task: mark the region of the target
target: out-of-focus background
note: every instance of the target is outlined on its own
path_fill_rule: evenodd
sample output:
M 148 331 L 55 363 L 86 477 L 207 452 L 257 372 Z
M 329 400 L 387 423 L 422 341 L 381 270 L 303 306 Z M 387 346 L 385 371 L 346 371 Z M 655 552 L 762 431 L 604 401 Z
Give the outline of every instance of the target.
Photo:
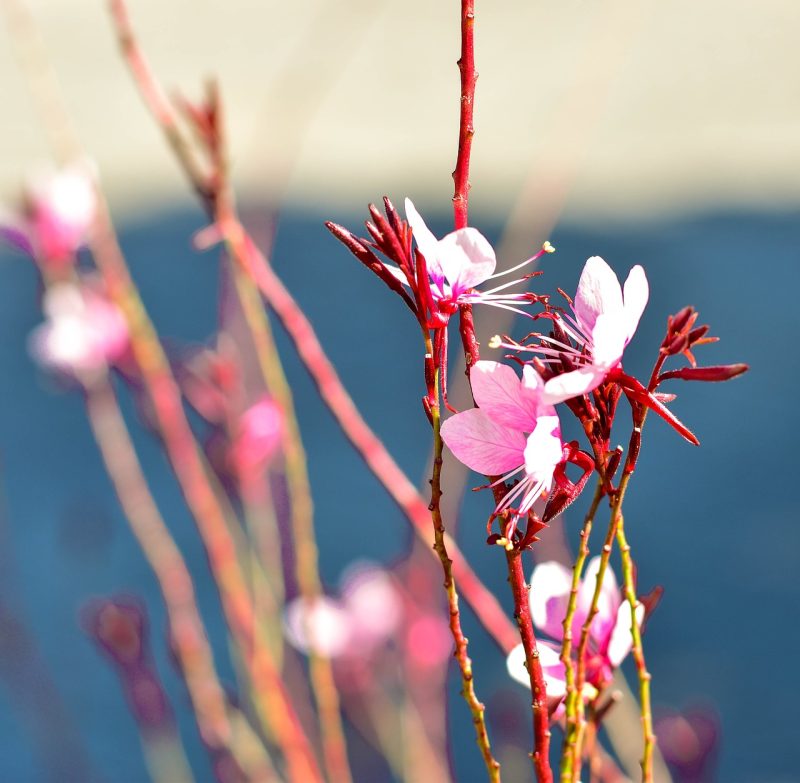
M 542 287 L 573 290 L 585 258 L 600 253 L 623 275 L 634 262 L 645 265 L 653 294 L 625 367 L 643 376 L 649 369 L 668 314 L 692 303 L 722 342 L 706 349 L 702 363 L 749 362 L 750 374 L 727 385 L 679 388 L 675 410 L 703 441 L 693 450 L 659 421 L 649 421 L 642 464 L 628 502 L 628 521 L 643 590 L 662 583 L 667 590 L 645 636 L 655 701 L 663 710 L 713 704 L 721 724 L 719 781 L 740 783 L 797 781 L 796 722 L 800 530 L 793 481 L 794 383 L 800 379 L 793 337 L 800 325 L 795 303 L 800 245 L 800 5 L 784 0 L 730 6 L 724 2 L 478 3 L 476 21 L 477 88 L 470 220 L 501 247 L 501 264 L 511 265 L 549 237 L 559 251 L 546 261 Z M 410 475 L 423 479 L 428 428 L 418 404 L 420 356 L 407 314 L 324 231 L 325 218 L 357 229 L 370 200 L 412 196 L 439 235 L 449 229 L 458 106 L 458 3 L 314 2 L 130 0 L 134 25 L 162 80 L 192 98 L 213 75 L 224 93 L 234 177 L 254 232 L 268 235 L 278 216 L 273 262 L 316 326 L 362 410 Z M 126 591 L 147 599 L 159 639 L 165 622 L 152 578 L 125 525 L 103 472 L 77 395 L 61 392 L 30 362 L 25 337 L 40 320 L 35 270 L 22 258 L 0 251 L 0 441 L 4 503 L 1 583 L 5 622 L 0 656 L 0 779 L 14 781 L 66 780 L 60 762 L 81 750 L 98 779 L 127 782 L 147 779 L 135 730 L 116 682 L 77 626 L 77 608 L 91 596 Z M 217 260 L 191 251 L 190 237 L 204 225 L 156 128 L 145 113 L 118 54 L 104 4 L 70 0 L 30 2 L 80 139 L 97 163 L 134 273 L 159 330 L 173 340 L 202 342 L 215 331 Z M 287 363 L 310 460 L 325 581 L 332 586 L 347 563 L 361 556 L 390 562 L 407 542 L 405 524 L 342 439 L 289 351 Z M 0 195 L 12 204 L 30 167 L 48 156 L 47 140 L 19 64 L 31 54 L 5 27 L 0 33 L 1 142 Z M 210 616 L 218 615 L 215 592 L 178 491 L 153 439 L 141 432 L 138 443 L 156 493 L 197 575 L 201 604 Z M 523 691 L 507 679 L 502 661 L 476 627 L 468 627 L 485 693 L 496 692 L 497 731 L 510 742 L 527 722 Z M 506 588 L 496 553 L 482 544 L 488 497 L 474 495 L 462 507 L 460 539 L 478 571 L 504 600 Z M 181 725 L 199 781 L 211 776 L 162 641 L 157 640 L 157 660 L 182 712 Z M 462 753 L 454 761 L 458 781 L 479 781 L 477 754 Z M 454 695 L 449 715 L 455 737 L 468 738 L 469 721 Z M 63 720 L 47 724 L 56 693 Z M 573 545 L 578 512 L 564 520 Z M 343 510 L 342 496 L 364 501 Z M 219 624 L 216 649 L 226 655 Z

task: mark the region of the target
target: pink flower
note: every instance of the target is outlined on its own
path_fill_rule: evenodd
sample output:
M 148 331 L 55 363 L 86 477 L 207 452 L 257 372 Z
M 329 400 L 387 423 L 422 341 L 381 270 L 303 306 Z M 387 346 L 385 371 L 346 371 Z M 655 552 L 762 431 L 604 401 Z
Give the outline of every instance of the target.
M 569 345 L 553 337 L 538 335 L 542 344 L 523 348 L 543 355 L 549 361 L 558 362 L 563 354 L 576 368 L 557 375 L 547 381 L 548 393 L 562 400 L 588 393 L 601 384 L 610 371 L 620 364 L 624 350 L 635 332 L 649 296 L 648 284 L 643 268 L 638 265 L 632 268 L 624 285 L 624 291 L 611 267 L 599 256 L 588 258 L 581 275 L 573 306 L 574 316 L 566 314 L 556 316 L 557 325 L 576 345 Z M 516 349 L 520 347 L 494 339 L 489 345 Z
M 390 574 L 372 563 L 360 562 L 350 567 L 342 578 L 340 600 L 321 595 L 313 605 L 301 598 L 293 600 L 286 610 L 284 624 L 287 640 L 297 649 L 306 652 L 313 650 L 322 655 L 333 658 L 345 656 L 366 657 L 389 641 L 400 627 L 403 617 L 402 600 Z
M 42 263 L 58 266 L 71 263 L 80 247 L 85 244 L 96 213 L 97 205 L 94 185 L 87 166 L 78 164 L 58 170 L 40 173 L 32 178 L 27 188 L 25 209 L 20 217 L 5 219 L 1 233 L 4 238 Z
M 231 449 L 230 457 L 238 471 L 245 473 L 256 470 L 268 463 L 278 450 L 283 434 L 283 413 L 280 407 L 271 397 L 265 396 L 245 411 L 237 422 L 237 431 Z
M 609 566 L 604 573 L 597 613 L 590 627 L 586 669 L 587 696 L 605 686 L 612 678 L 613 670 L 619 666 L 632 648 L 631 615 L 629 604 L 624 602 L 613 572 Z M 533 623 L 538 630 L 560 642 L 563 638 L 563 621 L 566 615 L 571 586 L 572 572 L 558 562 L 550 561 L 537 566 L 532 575 L 530 593 L 530 604 Z M 562 698 L 566 693 L 565 670 L 561 661 L 559 644 L 539 640 L 538 646 L 549 697 Z M 597 557 L 590 561 L 579 587 L 576 610 L 572 625 L 573 653 L 576 655 L 583 625 L 589 613 L 601 559 Z M 526 685 L 530 682 L 523 649 L 520 644 L 508 655 L 507 666 L 510 676 Z M 637 622 L 640 626 L 644 617 L 644 607 L 640 602 L 635 609 Z
M 406 198 L 405 203 L 406 215 L 419 251 L 425 258 L 429 279 L 430 292 L 434 303 L 444 315 L 452 314 L 460 304 L 484 303 L 520 312 L 514 305 L 529 301 L 530 295 L 525 293 L 507 294 L 499 292 L 520 282 L 524 278 L 504 284 L 485 292 L 473 291 L 475 287 L 488 280 L 498 278 L 517 270 L 541 257 L 546 252 L 552 252 L 552 246 L 547 242 L 539 253 L 505 272 L 495 274 L 496 258 L 494 250 L 489 242 L 477 229 L 469 227 L 453 231 L 440 240 L 433 235 L 410 199 Z M 386 266 L 388 270 L 403 283 L 408 283 L 401 269 Z
M 520 500 L 513 519 L 526 515 L 539 496 L 550 489 L 556 467 L 564 458 L 558 417 L 550 399 L 544 392 L 546 385 L 533 367 L 525 365 L 522 380 L 511 367 L 493 361 L 478 361 L 472 369 L 470 377 L 474 398 L 479 407 L 456 414 L 442 424 L 442 438 L 455 457 L 475 471 L 488 476 L 500 476 L 498 483 L 523 472 L 523 477 L 508 493 L 495 510 L 498 514 L 510 507 L 511 503 Z
M 101 294 L 88 285 L 79 286 L 71 283 L 60 283 L 52 286 L 45 292 L 42 305 L 47 321 L 33 331 L 29 340 L 29 348 L 34 358 L 45 367 L 68 374 L 85 377 L 104 370 L 122 355 L 128 346 L 128 333 L 126 321 L 121 311 Z
M 339 656 L 347 650 L 351 640 L 351 632 L 350 619 L 345 609 L 338 601 L 325 596 L 321 596 L 312 603 L 302 598 L 298 598 L 291 602 L 285 612 L 284 629 L 287 640 L 294 647 L 303 652 L 313 651 L 322 656 L 332 658 Z

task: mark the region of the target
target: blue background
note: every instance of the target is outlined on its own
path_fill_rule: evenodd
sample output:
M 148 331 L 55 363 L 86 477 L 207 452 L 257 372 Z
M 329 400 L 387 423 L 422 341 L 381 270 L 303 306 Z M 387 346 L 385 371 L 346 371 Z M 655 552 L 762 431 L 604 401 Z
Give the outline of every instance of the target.
M 734 783 L 797 780 L 796 763 L 800 581 L 800 543 L 793 449 L 798 426 L 794 384 L 800 381 L 796 343 L 800 320 L 795 300 L 800 260 L 800 217 L 795 213 L 739 212 L 613 226 L 561 225 L 551 237 L 559 252 L 547 258 L 539 288 L 573 290 L 585 258 L 600 253 L 623 275 L 635 262 L 645 265 L 652 295 L 637 336 L 625 355 L 627 371 L 647 375 L 669 314 L 692 303 L 722 342 L 700 349 L 699 363 L 748 362 L 752 371 L 729 384 L 674 384 L 674 411 L 700 436 L 701 448 L 692 448 L 655 416 L 648 421 L 641 463 L 625 506 L 628 531 L 639 567 L 640 588 L 663 584 L 667 593 L 647 629 L 646 647 L 655 703 L 678 708 L 698 699 L 716 704 L 724 733 L 719 780 Z M 26 351 L 25 337 L 39 321 L 36 271 L 20 256 L 0 255 L 0 443 L 5 500 L 0 547 L 0 781 L 147 780 L 138 737 L 114 674 L 78 628 L 77 611 L 89 597 L 129 592 L 145 598 L 150 611 L 157 662 L 179 716 L 184 740 L 198 780 L 210 780 L 210 770 L 164 644 L 165 616 L 154 581 L 117 506 L 84 416 L 80 394 L 62 392 L 35 368 Z M 358 227 L 363 216 L 331 210 L 325 215 L 287 210 L 280 218 L 274 265 L 310 317 L 358 405 L 409 475 L 422 478 L 430 433 L 419 406 L 419 335 L 405 308 L 324 231 L 323 218 Z M 324 580 L 333 585 L 347 562 L 362 556 L 390 562 L 409 542 L 405 522 L 347 445 L 290 350 L 285 357 L 309 457 Z M 143 298 L 161 334 L 179 341 L 204 341 L 215 332 L 218 267 L 215 255 L 192 252 L 188 237 L 203 224 L 199 213 L 177 212 L 123 226 L 123 244 Z M 134 427 L 138 447 L 157 500 L 195 575 L 201 609 L 208 618 L 223 677 L 232 681 L 216 593 L 191 521 L 160 450 L 150 435 Z M 472 494 L 464 506 L 459 538 L 476 569 L 507 607 L 507 585 L 496 551 L 485 547 L 483 525 L 490 499 Z M 467 630 L 484 692 L 501 689 L 527 726 L 523 692 L 510 689 L 500 655 L 468 615 Z M 450 717 L 455 738 L 465 750 L 456 762 L 458 781 L 483 780 L 469 736 L 471 727 L 454 689 Z M 493 240 L 498 234 L 475 213 L 471 220 Z M 579 518 L 579 505 L 566 519 L 572 537 Z M 439 234 L 448 228 L 449 214 L 430 224 Z M 344 513 L 342 498 L 358 498 Z

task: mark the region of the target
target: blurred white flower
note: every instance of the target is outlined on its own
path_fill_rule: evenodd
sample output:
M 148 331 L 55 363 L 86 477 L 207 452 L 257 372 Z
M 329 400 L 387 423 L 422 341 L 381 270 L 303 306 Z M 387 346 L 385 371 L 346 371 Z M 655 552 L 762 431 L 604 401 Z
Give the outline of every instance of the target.
M 42 307 L 47 320 L 33 331 L 29 339 L 29 349 L 34 359 L 44 367 L 72 375 L 81 376 L 95 373 L 106 368 L 122 355 L 128 344 L 128 333 L 126 321 L 120 310 L 99 293 L 88 286 L 81 286 L 71 283 L 61 283 L 52 286 L 45 292 Z

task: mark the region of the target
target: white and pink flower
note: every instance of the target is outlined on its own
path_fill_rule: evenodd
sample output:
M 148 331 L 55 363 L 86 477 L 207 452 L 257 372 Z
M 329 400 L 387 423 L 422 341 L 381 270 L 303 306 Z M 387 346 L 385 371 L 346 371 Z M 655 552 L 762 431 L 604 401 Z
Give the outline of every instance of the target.
M 313 652 L 332 658 L 347 656 L 365 657 L 392 638 L 400 626 L 403 615 L 402 599 L 390 573 L 371 563 L 361 562 L 353 565 L 343 576 L 339 599 L 321 595 L 312 604 L 302 598 L 295 599 L 287 607 L 284 618 L 285 635 L 291 645 L 302 652 Z
M 518 503 L 514 518 L 522 517 L 531 509 L 537 498 L 550 489 L 556 467 L 564 458 L 558 416 L 553 405 L 554 399 L 545 392 L 546 384 L 533 367 L 526 364 L 521 379 L 510 366 L 490 361 L 478 361 L 472 369 L 470 377 L 474 398 L 479 407 L 460 412 L 442 424 L 442 438 L 452 453 L 469 468 L 488 476 L 498 476 L 497 484 L 523 473 L 522 478 L 507 494 L 495 510 L 498 514 Z
M 546 335 L 539 335 L 540 344 L 522 348 L 543 356 L 546 362 L 560 362 L 563 355 L 575 368 L 550 378 L 546 384 L 548 392 L 554 399 L 564 400 L 590 392 L 602 383 L 611 371 L 620 365 L 624 350 L 632 338 L 648 300 L 649 288 L 643 268 L 638 265 L 631 269 L 623 288 L 610 266 L 599 255 L 588 259 L 582 272 L 573 305 L 573 316 L 565 313 L 554 316 L 560 328 L 575 344 L 571 345 Z M 521 346 L 502 342 L 496 337 L 490 344 L 494 347 L 503 347 L 518 351 Z
M 524 278 L 512 281 L 483 292 L 473 290 L 484 282 L 505 276 L 533 262 L 554 248 L 547 242 L 539 253 L 508 270 L 495 274 L 497 261 L 494 250 L 489 242 L 477 229 L 470 227 L 455 230 L 439 240 L 432 233 L 410 199 L 406 198 L 405 203 L 406 217 L 420 253 L 424 256 L 428 273 L 431 297 L 438 310 L 445 315 L 452 314 L 460 304 L 484 303 L 523 313 L 517 306 L 530 300 L 530 295 L 525 293 L 502 293 L 508 288 L 521 282 Z M 405 275 L 399 268 L 387 266 L 388 270 L 404 284 L 408 284 Z
M 539 640 L 537 644 L 549 698 L 562 698 L 566 692 L 565 668 L 560 659 L 560 643 L 563 638 L 563 622 L 566 615 L 571 587 L 572 571 L 559 563 L 551 561 L 538 564 L 531 577 L 530 604 L 533 623 L 538 630 L 555 641 Z M 598 611 L 590 626 L 586 665 L 587 696 L 610 683 L 614 671 L 630 652 L 633 642 L 631 630 L 631 612 L 629 604 L 624 601 L 612 570 L 609 566 L 604 573 L 598 605 Z M 579 587 L 576 609 L 572 624 L 573 655 L 576 650 L 583 626 L 588 616 L 599 570 L 600 558 L 596 557 L 590 561 Z M 519 645 L 508 655 L 507 668 L 513 678 L 526 685 L 530 684 L 523 647 Z M 641 627 L 646 609 L 640 602 L 636 607 L 636 621 Z
M 29 339 L 29 347 L 33 358 L 44 367 L 84 379 L 93 374 L 103 371 L 123 355 L 129 345 L 129 335 L 126 321 L 122 312 L 98 291 L 88 285 L 79 285 L 71 283 L 59 283 L 49 287 L 44 295 L 42 306 L 47 320 L 33 331 Z
M 18 216 L 3 216 L 0 236 L 41 263 L 53 268 L 71 264 L 80 248 L 86 243 L 97 211 L 97 204 L 95 188 L 89 164 L 75 164 L 55 171 L 45 170 L 32 176 L 26 188 L 24 208 Z

